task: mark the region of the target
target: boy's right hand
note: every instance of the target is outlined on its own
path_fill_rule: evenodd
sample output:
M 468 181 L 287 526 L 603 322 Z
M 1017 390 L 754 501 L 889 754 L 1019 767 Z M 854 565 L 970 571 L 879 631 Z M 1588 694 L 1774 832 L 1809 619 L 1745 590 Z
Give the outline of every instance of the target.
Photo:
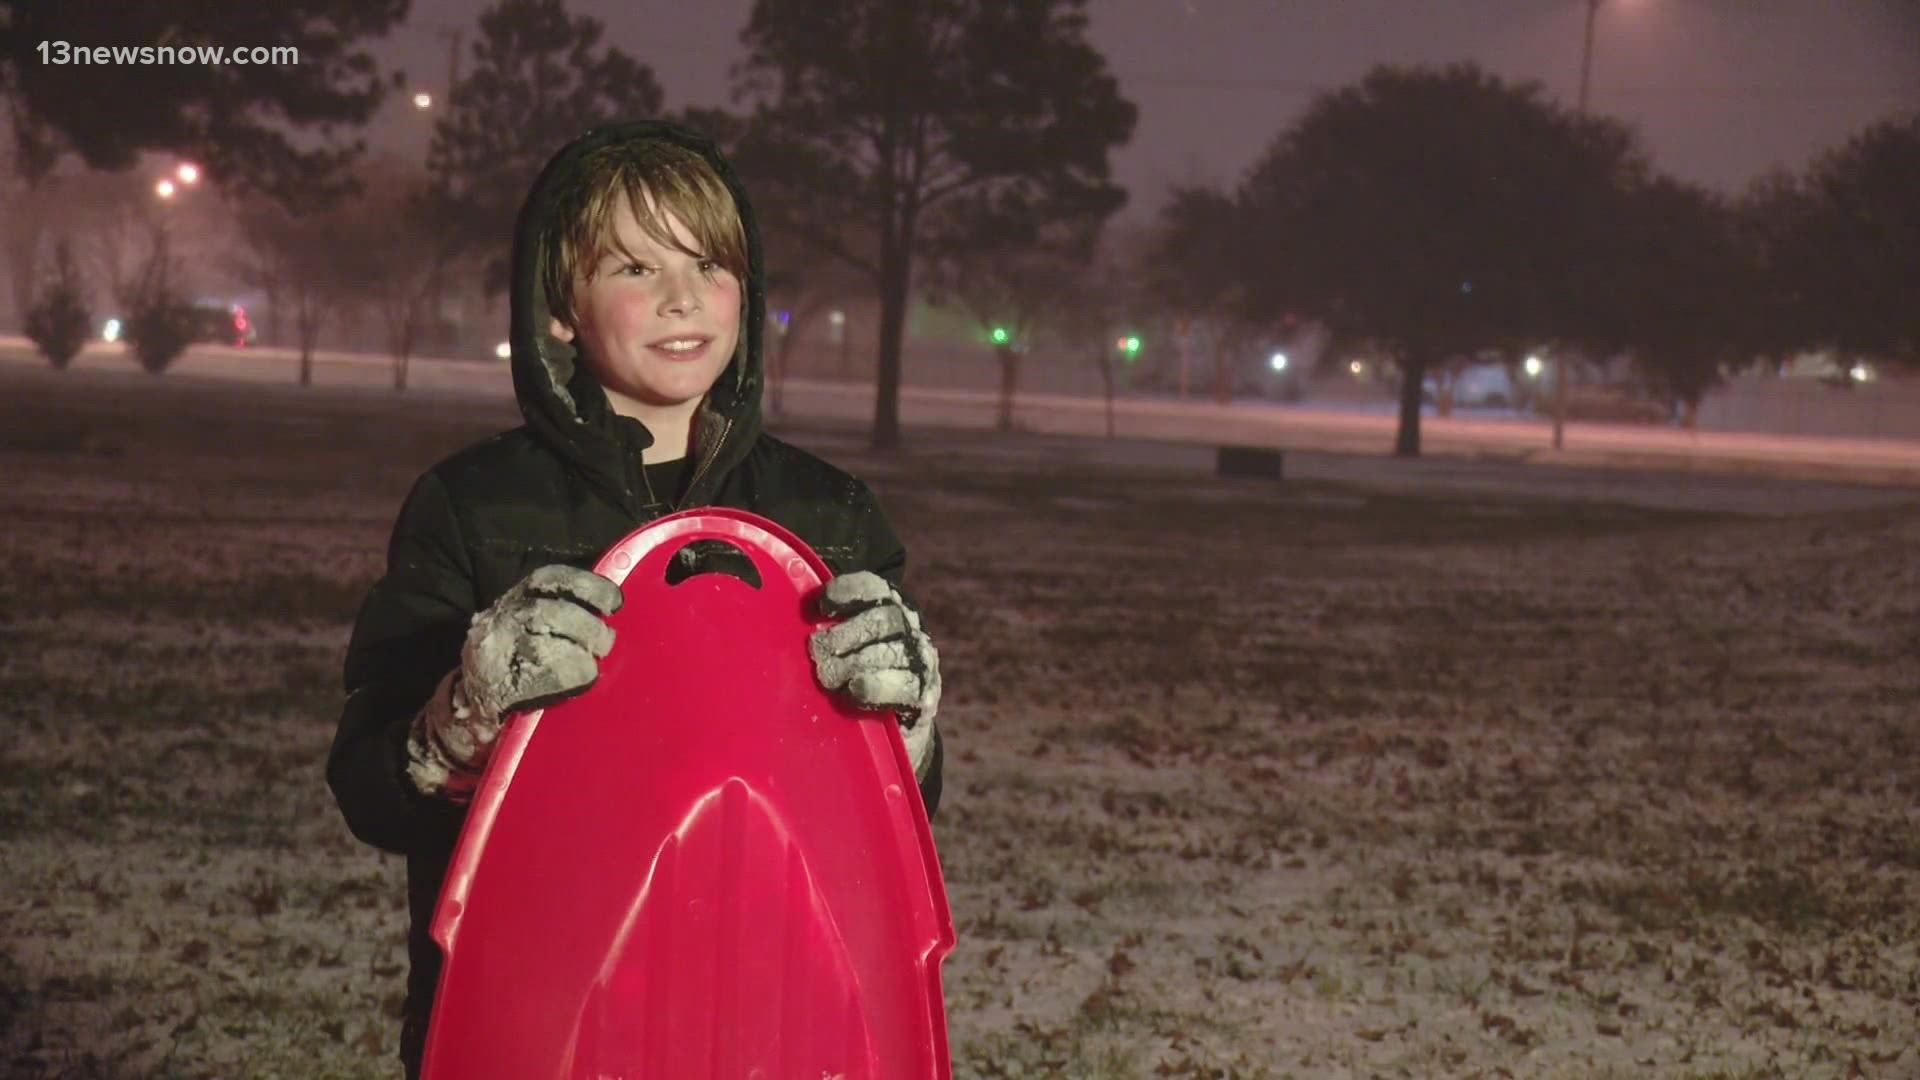
M 456 798 L 470 797 L 508 713 L 547 705 L 583 691 L 597 679 L 598 663 L 611 649 L 614 634 L 603 618 L 619 610 L 623 600 L 618 586 L 604 576 L 558 563 L 537 569 L 472 620 L 459 669 L 449 674 L 416 719 L 408 743 L 408 773 L 418 791 Z

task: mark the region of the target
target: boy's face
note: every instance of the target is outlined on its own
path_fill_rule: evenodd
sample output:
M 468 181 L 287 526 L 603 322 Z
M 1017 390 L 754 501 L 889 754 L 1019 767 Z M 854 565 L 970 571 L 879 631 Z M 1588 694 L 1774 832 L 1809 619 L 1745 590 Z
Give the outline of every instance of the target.
M 589 280 L 575 279 L 573 302 L 576 325 L 570 328 L 556 318 L 549 330 L 558 339 L 577 343 L 616 411 L 646 419 L 649 413 L 686 411 L 689 415 L 731 359 L 739 336 L 741 285 L 735 276 L 709 259 L 696 257 L 653 240 L 642 229 L 630 204 L 623 203 L 612 217 L 620 243 L 604 253 Z M 654 207 L 655 214 L 684 247 L 700 250 L 682 221 L 666 209 Z

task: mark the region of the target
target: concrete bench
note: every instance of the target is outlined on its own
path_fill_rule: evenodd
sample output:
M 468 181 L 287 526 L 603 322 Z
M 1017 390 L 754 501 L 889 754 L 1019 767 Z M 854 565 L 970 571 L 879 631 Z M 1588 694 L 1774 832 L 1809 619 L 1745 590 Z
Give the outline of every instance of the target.
M 1216 475 L 1225 478 L 1247 478 L 1281 480 L 1283 475 L 1283 452 L 1278 449 L 1263 447 L 1233 446 L 1221 446 L 1217 448 L 1216 465 Z

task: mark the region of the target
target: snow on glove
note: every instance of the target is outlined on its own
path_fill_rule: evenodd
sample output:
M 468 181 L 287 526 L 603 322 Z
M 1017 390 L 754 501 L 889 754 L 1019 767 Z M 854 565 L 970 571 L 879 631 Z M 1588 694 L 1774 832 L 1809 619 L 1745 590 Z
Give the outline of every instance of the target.
M 598 661 L 612 649 L 613 632 L 603 619 L 622 606 L 620 587 L 598 574 L 557 563 L 535 570 L 472 620 L 458 669 L 448 675 L 414 721 L 408 744 L 408 775 L 419 792 L 459 800 L 470 799 L 508 713 L 543 706 L 584 691 L 598 676 Z
M 917 779 L 924 779 L 934 744 L 934 720 L 942 690 L 937 652 L 922 627 L 919 615 L 893 586 L 877 574 L 864 571 L 834 578 L 825 585 L 821 606 L 823 614 L 845 620 L 813 633 L 808 644 L 818 681 L 829 690 L 843 690 L 861 707 L 897 711 L 902 724 L 908 753 Z

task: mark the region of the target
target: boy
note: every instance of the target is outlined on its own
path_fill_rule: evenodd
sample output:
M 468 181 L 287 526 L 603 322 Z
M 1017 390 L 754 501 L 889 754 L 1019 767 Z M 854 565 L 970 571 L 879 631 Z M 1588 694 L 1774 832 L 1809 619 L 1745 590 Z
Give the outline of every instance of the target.
M 667 124 L 644 123 L 591 131 L 556 154 L 534 184 L 516 226 L 511 285 L 512 376 L 525 424 L 453 455 L 417 480 L 397 517 L 385 572 L 362 605 L 345 660 L 346 701 L 327 765 L 328 782 L 355 837 L 408 859 L 411 967 L 400 1048 L 408 1077 L 418 1076 L 441 958 L 428 929 L 463 816 L 494 742 L 511 714 L 575 695 L 590 685 L 613 640 L 604 618 L 622 603 L 618 587 L 586 569 L 617 540 L 649 520 L 688 506 L 732 506 L 768 516 L 803 538 L 836 572 L 822 599 L 827 614 L 847 617 L 807 642 L 819 680 L 865 707 L 898 711 L 929 814 L 939 803 L 943 754 L 934 722 L 940 691 L 937 654 L 898 588 L 906 553 L 863 482 L 759 430 L 765 273 L 751 210 L 731 169 L 707 139 Z

